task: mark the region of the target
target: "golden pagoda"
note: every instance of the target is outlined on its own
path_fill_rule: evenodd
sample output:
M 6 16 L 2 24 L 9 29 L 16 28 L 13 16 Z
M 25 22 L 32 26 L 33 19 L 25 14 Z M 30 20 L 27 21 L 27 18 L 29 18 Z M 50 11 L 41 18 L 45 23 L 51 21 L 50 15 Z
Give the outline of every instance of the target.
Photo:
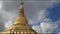
M 37 34 L 28 24 L 28 22 L 26 18 L 25 19 L 24 11 L 23 2 L 22 0 L 19 10 L 19 14 L 14 23 L 12 24 L 14 25 L 12 25 L 7 29 L 2 32 L 2 34 Z

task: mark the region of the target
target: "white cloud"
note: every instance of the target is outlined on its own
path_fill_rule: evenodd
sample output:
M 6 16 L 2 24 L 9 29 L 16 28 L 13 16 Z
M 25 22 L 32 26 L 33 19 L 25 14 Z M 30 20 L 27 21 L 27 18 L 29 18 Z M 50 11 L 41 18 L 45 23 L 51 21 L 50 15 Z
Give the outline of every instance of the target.
M 50 32 L 54 31 L 57 27 L 57 25 L 49 23 L 41 23 L 40 25 L 42 29 L 42 32 L 46 32 L 46 31 Z
M 28 20 L 29 24 L 34 24 L 36 22 L 32 19 L 30 19 Z
M 41 32 L 42 29 L 42 33 L 46 33 L 48 31 L 49 33 L 53 32 L 56 28 L 58 28 L 58 25 L 57 24 L 53 24 L 53 22 L 50 21 L 50 19 L 45 19 L 40 23 L 40 25 L 37 25 L 32 27 L 35 31 L 38 32 L 38 33 Z M 38 30 L 41 29 L 41 30 Z M 38 32 L 38 31 L 40 31 Z
M 49 12 L 48 14 L 48 11 L 43 9 L 44 10 L 39 10 L 41 11 L 37 12 L 35 16 L 33 16 L 34 18 L 28 20 L 29 24 L 35 24 L 39 22 L 37 21 L 41 21 L 48 16 Z
M 41 29 L 40 26 L 37 25 L 32 27 L 35 31 L 36 29 L 36 32 L 41 33 Z
M 8 20 L 9 21 L 5 22 L 5 28 L 7 28 L 12 25 L 11 23 L 13 22 Z
M 13 21 L 14 20 L 13 17 L 15 16 L 11 15 L 12 14 L 3 10 L 0 10 L 1 17 L 0 18 L 3 20 L 1 21 L 0 22 L 4 23 L 3 27 L 4 25 L 6 29 L 8 27 L 9 27 Z
M 31 3 L 31 5 L 27 4 L 25 4 L 31 6 L 32 5 L 33 7 L 36 7 L 34 9 L 36 9 L 33 14 L 33 10 L 32 13 L 29 12 L 28 22 L 29 22 L 29 24 L 37 24 L 39 20 L 41 21 L 49 15 L 49 11 L 46 10 L 46 8 L 50 7 L 51 8 L 53 7 L 53 4 L 54 4 L 55 0 L 51 0 L 51 1 L 36 1 L 36 2 L 34 1 L 34 2 L 32 1 L 32 2 L 28 2 Z M 30 16 L 31 13 L 32 17 Z M 35 4 L 33 5 L 33 4 Z M 31 17 L 29 18 L 29 17 Z M 30 18 L 32 18 L 30 19 Z M 27 2 L 26 3 L 27 3 Z M 35 13 L 35 14 L 34 14 Z M 28 15 L 28 14 L 27 14 Z
M 60 21 L 57 21 L 57 22 L 52 22 L 52 20 L 49 18 L 46 17 L 48 16 L 49 12 L 46 10 L 45 9 L 42 9 L 41 10 L 36 12 L 36 15 L 34 16 L 35 19 L 30 19 L 29 24 L 31 20 L 31 24 L 35 24 L 38 23 L 37 21 L 39 21 L 40 20 L 40 25 L 32 26 L 33 29 L 37 32 L 40 33 L 41 31 L 42 30 L 43 33 L 46 33 L 47 30 L 49 33 L 52 32 L 56 30 L 56 28 L 58 28 L 58 22 L 60 23 Z M 57 2 L 53 0 L 52 2 Z M 53 6 L 50 5 L 51 7 L 50 8 L 52 8 Z M 44 6 L 46 8 L 46 7 Z M 37 19 L 35 20 L 35 19 Z M 37 16 L 37 17 L 36 17 Z
M 40 33 L 41 31 L 42 28 L 42 32 L 45 33 L 47 32 L 45 31 L 52 32 L 57 28 L 58 28 L 58 26 L 55 22 L 51 22 L 53 21 L 49 18 L 47 18 L 47 17 L 49 13 L 47 10 L 45 10 L 46 8 L 50 6 L 51 6 L 51 7 L 50 8 L 54 7 L 52 6 L 51 5 L 55 2 L 55 0 L 51 1 L 54 2 L 50 5 L 48 4 L 49 5 L 44 5 L 44 7 L 45 9 L 43 9 L 42 10 L 43 6 L 42 7 L 41 10 L 36 12 L 36 14 L 33 19 L 30 19 L 29 22 L 30 24 L 36 24 L 36 23 L 40 22 L 40 25 L 32 26 L 32 27 L 36 32 Z M 49 2 L 48 1 L 48 3 L 49 3 Z M 39 20 L 40 20 L 41 21 L 39 21 Z M 30 23 L 30 22 L 31 22 L 32 23 Z M 53 25 L 53 23 L 54 23 L 54 24 Z
M 37 12 L 37 19 L 40 20 L 46 18 L 48 15 L 49 14 L 48 11 L 43 9 L 44 10 L 39 10 L 41 11 Z

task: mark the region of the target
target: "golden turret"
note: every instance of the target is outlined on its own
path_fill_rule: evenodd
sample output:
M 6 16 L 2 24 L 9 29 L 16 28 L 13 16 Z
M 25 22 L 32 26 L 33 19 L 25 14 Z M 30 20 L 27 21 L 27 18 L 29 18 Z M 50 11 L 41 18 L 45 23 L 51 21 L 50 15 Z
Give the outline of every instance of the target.
M 16 19 L 14 24 L 23 23 L 24 24 L 28 23 L 26 17 L 25 19 L 24 11 L 23 2 L 22 0 L 19 10 L 19 14 L 17 18 Z
M 9 28 L 2 32 L 2 34 L 8 34 L 6 33 L 11 34 L 38 34 L 31 28 L 30 27 L 28 24 L 28 22 L 26 18 L 25 19 L 24 11 L 23 2 L 22 0 L 19 10 L 19 15 L 18 16 L 13 24 L 13 26 L 12 24 Z

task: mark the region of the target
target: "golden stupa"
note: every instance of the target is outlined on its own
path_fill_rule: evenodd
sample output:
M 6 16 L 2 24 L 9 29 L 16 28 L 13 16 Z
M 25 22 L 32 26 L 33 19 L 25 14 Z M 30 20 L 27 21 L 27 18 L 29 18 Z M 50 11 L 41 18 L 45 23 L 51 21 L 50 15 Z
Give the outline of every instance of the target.
M 30 29 L 30 25 L 29 27 L 28 22 L 26 18 L 25 19 L 24 11 L 23 2 L 22 0 L 19 10 L 19 14 L 14 23 L 12 24 L 14 25 L 12 25 L 7 29 L 2 32 L 2 34 L 37 34 L 31 27 Z

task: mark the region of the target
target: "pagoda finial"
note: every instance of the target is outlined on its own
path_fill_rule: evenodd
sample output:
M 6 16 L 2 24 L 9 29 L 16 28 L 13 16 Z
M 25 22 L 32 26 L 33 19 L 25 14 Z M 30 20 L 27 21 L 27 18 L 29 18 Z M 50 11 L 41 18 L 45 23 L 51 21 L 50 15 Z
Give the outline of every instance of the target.
M 23 4 L 23 0 L 22 0 L 20 6 L 19 10 L 19 14 L 20 16 L 24 16 L 24 9 Z
M 23 4 L 23 0 L 21 0 L 21 4 Z
M 17 18 L 16 19 L 14 24 L 22 23 L 26 23 L 27 21 L 25 17 L 24 12 L 23 0 L 22 0 L 20 6 L 19 10 L 19 14 Z

